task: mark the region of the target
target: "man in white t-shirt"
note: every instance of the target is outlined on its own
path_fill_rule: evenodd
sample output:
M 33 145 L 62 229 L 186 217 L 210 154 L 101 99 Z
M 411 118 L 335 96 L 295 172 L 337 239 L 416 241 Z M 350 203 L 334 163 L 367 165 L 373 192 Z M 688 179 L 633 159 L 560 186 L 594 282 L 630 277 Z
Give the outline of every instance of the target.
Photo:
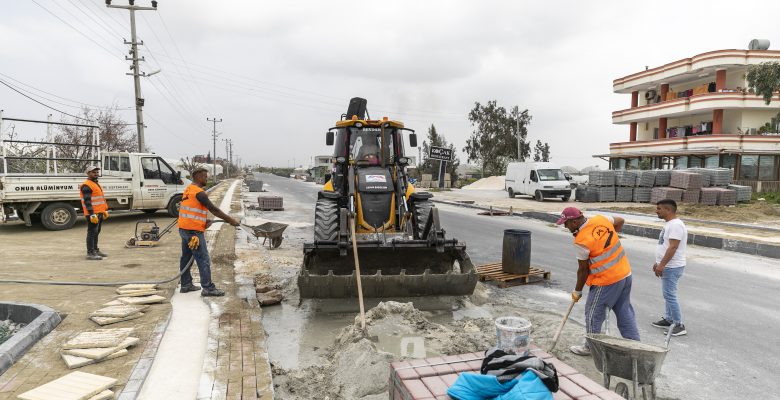
M 659 236 L 659 241 L 656 249 L 653 270 L 656 276 L 662 278 L 662 291 L 665 302 L 665 316 L 657 322 L 651 324 L 656 327 L 663 328 L 667 334 L 669 326 L 675 325 L 671 332 L 674 337 L 688 334 L 682 320 L 682 315 L 677 296 L 678 288 L 678 282 L 682 275 L 686 264 L 687 230 L 686 226 L 677 216 L 677 205 L 675 201 L 670 199 L 665 199 L 658 202 L 656 208 L 657 216 L 666 222 Z

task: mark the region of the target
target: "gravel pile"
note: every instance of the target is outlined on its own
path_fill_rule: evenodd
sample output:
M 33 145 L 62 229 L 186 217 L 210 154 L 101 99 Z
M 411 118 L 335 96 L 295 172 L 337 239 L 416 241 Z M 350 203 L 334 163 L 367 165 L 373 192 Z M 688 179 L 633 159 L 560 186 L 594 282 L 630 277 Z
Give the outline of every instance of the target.
M 597 170 L 595 171 L 589 171 L 589 185 L 594 186 L 615 186 L 615 171 L 611 170 Z
M 652 189 L 650 202 L 654 204 L 661 200 L 666 199 L 671 199 L 677 202 L 681 202 L 684 190 L 683 189 L 668 187 L 656 187 Z

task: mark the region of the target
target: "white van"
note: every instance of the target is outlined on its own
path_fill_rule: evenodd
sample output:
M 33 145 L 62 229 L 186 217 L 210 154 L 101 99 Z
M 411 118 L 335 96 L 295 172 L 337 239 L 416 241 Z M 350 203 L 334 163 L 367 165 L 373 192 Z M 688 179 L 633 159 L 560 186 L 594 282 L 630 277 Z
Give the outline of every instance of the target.
M 564 201 L 568 201 L 571 196 L 572 191 L 570 183 L 561 169 L 555 164 L 548 162 L 515 162 L 508 164 L 505 176 L 505 188 L 510 198 L 512 198 L 516 195 L 529 195 L 534 197 L 538 201 L 544 201 L 545 198 L 554 198 L 559 197 Z

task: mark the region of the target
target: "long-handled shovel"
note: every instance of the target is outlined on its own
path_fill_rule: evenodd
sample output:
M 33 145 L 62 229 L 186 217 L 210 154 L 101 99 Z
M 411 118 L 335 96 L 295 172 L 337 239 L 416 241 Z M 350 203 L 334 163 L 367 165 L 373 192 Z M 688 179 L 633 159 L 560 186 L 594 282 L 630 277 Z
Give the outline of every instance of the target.
M 354 215 L 351 219 L 350 227 L 352 240 L 352 246 L 354 257 L 357 281 L 357 285 L 359 302 L 361 325 L 361 329 L 365 332 L 365 316 L 363 296 L 362 288 L 360 267 L 358 255 L 358 251 L 356 241 L 356 235 L 355 220 Z
M 565 324 L 568 319 L 571 312 L 576 302 L 572 301 L 569 306 L 567 311 L 562 320 L 556 332 L 551 346 L 547 352 L 552 352 L 556 345 L 559 340 L 561 334 Z

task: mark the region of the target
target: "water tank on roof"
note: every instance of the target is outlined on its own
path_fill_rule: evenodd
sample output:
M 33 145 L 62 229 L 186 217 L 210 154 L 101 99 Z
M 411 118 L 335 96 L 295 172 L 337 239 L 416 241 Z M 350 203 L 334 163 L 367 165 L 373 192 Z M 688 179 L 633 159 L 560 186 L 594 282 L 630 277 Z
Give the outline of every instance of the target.
M 770 41 L 767 39 L 754 39 L 750 41 L 749 46 L 749 50 L 766 50 L 768 49 L 770 45 Z

